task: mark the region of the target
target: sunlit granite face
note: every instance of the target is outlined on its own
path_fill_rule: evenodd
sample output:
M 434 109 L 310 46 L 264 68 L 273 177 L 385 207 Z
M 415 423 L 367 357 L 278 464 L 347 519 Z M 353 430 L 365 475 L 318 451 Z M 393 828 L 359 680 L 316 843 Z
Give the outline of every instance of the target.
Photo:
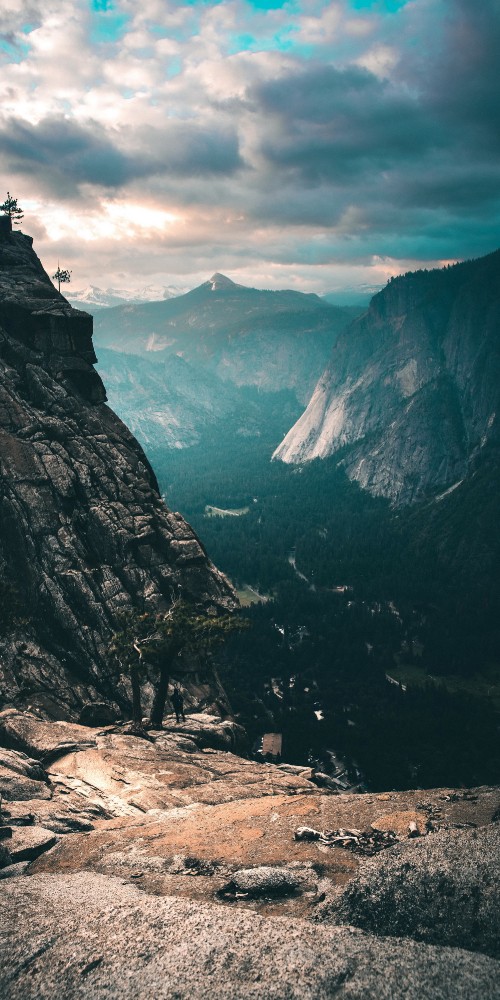
M 350 449 L 341 459 L 348 475 L 373 494 L 388 497 L 394 504 L 410 503 L 433 491 L 443 490 L 464 478 L 484 445 L 498 443 L 499 381 L 498 317 L 500 306 L 500 252 L 447 269 L 409 274 L 395 280 L 373 298 L 369 310 L 341 334 L 306 409 L 275 451 L 274 458 L 289 463 L 301 463 L 333 455 L 346 446 Z

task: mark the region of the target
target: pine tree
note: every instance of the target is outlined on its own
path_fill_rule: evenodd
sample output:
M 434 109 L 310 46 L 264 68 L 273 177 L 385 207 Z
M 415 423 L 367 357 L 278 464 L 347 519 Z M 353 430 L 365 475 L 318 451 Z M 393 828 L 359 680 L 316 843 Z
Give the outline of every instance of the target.
M 58 284 L 58 291 L 60 292 L 61 283 L 69 283 L 71 279 L 71 271 L 65 269 L 61 269 L 58 263 L 58 268 L 54 275 L 52 275 L 52 280 L 57 280 Z
M 19 224 L 24 215 L 23 211 L 18 205 L 18 200 L 10 195 L 10 192 L 7 192 L 7 197 L 3 204 L 0 205 L 0 211 L 2 212 L 10 218 L 12 224 Z
M 145 663 L 148 661 L 156 666 L 158 677 L 151 713 L 151 724 L 153 728 L 161 728 L 170 677 L 174 662 L 180 654 L 185 653 L 206 657 L 233 632 L 248 627 L 247 621 L 232 615 L 213 616 L 181 599 L 176 597 L 167 613 L 140 614 L 132 610 L 122 616 L 121 628 L 112 638 L 109 651 L 130 675 L 133 699 L 133 731 L 139 735 L 144 735 L 142 720 L 141 685 L 145 672 Z

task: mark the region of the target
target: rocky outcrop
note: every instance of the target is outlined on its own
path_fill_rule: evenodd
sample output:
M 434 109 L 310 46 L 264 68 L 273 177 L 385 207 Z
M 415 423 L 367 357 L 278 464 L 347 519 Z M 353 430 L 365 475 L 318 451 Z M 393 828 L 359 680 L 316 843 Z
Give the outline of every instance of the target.
M 153 996 L 159 1000 L 213 1000 L 215 996 L 277 1000 L 321 1000 L 332 996 L 354 1000 L 397 1000 L 416 995 L 422 1000 L 491 1000 L 498 996 L 498 963 L 486 957 L 455 949 L 430 947 L 412 941 L 379 939 L 351 929 L 313 928 L 300 920 L 271 919 L 181 899 L 148 897 L 132 885 L 124 885 L 119 879 L 96 875 L 73 874 L 11 879 L 2 888 L 1 930 L 4 944 L 1 960 L 2 976 L 8 1000 L 52 1000 L 59 995 L 63 981 L 65 1000 L 87 997 L 144 1000 Z
M 317 917 L 338 924 L 354 925 L 372 933 L 401 937 L 410 937 L 427 943 L 468 948 L 500 959 L 500 826 L 498 822 L 484 828 L 458 831 L 442 831 L 432 836 L 396 846 L 389 853 L 362 863 L 357 879 L 353 881 L 329 903 L 320 906 Z
M 218 720 L 200 715 L 185 723 L 193 732 L 181 731 L 170 716 L 163 731 L 153 733 L 151 742 L 126 734 L 124 725 L 86 730 L 89 745 L 76 749 L 82 727 L 46 722 L 11 712 L 9 729 L 0 730 L 0 744 L 22 739 L 24 746 L 50 756 L 57 748 L 59 756 L 43 768 L 41 761 L 9 748 L 1 751 L 3 765 L 32 783 L 2 805 L 0 820 L 0 878 L 2 885 L 0 968 L 5 997 L 56 1000 L 63 979 L 65 997 L 214 997 L 219 991 L 235 997 L 320 998 L 331 996 L 399 1000 L 414 994 L 429 1000 L 496 998 L 499 964 L 494 959 L 498 937 L 498 846 L 500 789 L 434 790 L 355 795 L 320 789 L 308 778 L 216 748 L 221 736 Z M 379 856 L 367 860 L 352 851 L 352 842 L 362 840 L 361 831 L 390 831 L 393 836 Z M 64 728 L 75 747 L 61 740 Z
M 412 273 L 396 279 L 373 298 L 369 310 L 338 338 L 329 364 L 316 387 L 308 407 L 275 452 L 274 457 L 290 464 L 333 455 L 346 446 L 350 449 L 341 459 L 349 476 L 376 495 L 385 496 L 397 503 L 406 503 L 462 480 L 487 444 L 499 445 L 500 325 L 500 250 L 484 258 L 439 271 Z
M 53 286 L 32 249 L 32 239 L 20 233 L 4 233 L 0 241 L 0 511 L 2 530 L 0 541 L 0 583 L 2 587 L 2 629 L 0 643 L 0 705 L 32 705 L 48 716 L 77 718 L 84 703 L 100 700 L 127 706 L 129 694 L 127 682 L 110 663 L 106 648 L 121 612 L 130 607 L 155 609 L 168 606 L 174 592 L 181 592 L 208 607 L 231 607 L 236 602 L 228 582 L 209 561 L 201 543 L 180 515 L 167 510 L 158 493 L 155 477 L 139 444 L 106 404 L 104 386 L 94 368 L 91 316 L 73 310 Z

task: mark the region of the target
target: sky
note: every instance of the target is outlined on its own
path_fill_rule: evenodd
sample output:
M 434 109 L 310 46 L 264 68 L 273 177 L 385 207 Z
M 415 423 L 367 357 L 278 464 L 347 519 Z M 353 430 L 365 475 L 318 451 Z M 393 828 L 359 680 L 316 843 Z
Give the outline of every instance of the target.
M 35 238 L 35 248 L 49 272 L 59 264 L 72 270 L 72 289 L 90 284 L 134 290 L 149 285 L 191 288 L 219 270 L 241 284 L 323 293 L 341 289 L 376 288 L 394 274 L 484 254 L 498 248 L 500 213 L 500 0 L 219 0 L 2 0 L 0 18 L 0 202 L 8 190 L 24 210 L 22 230 Z

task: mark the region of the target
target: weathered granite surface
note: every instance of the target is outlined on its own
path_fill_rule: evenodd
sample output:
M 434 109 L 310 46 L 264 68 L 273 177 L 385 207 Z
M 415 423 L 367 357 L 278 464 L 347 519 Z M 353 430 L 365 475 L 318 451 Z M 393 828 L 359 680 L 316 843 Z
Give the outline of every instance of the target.
M 179 590 L 207 606 L 232 607 L 236 601 L 227 581 L 210 562 L 200 542 L 181 516 L 167 510 L 159 495 L 155 477 L 139 444 L 105 403 L 105 390 L 93 366 L 92 317 L 72 309 L 51 283 L 33 249 L 31 239 L 21 233 L 2 234 L 0 246 L 0 583 L 16 586 L 15 602 L 9 614 L 8 600 L 4 601 L 6 621 L 0 651 L 0 705 L 34 706 L 50 718 L 77 718 L 84 703 L 105 700 L 117 707 L 129 704 L 129 685 L 105 653 L 120 612 L 134 605 L 151 609 L 169 605 L 173 593 Z
M 327 996 L 360 1000 L 401 1000 L 417 996 L 422 1000 L 492 1000 L 498 996 L 498 963 L 487 957 L 456 949 L 431 947 L 406 940 L 376 938 L 352 929 L 314 928 L 301 920 L 285 919 L 268 920 L 257 915 L 179 899 L 150 897 L 117 879 L 98 875 L 76 874 L 14 878 L 3 883 L 0 927 L 5 945 L 0 959 L 6 1000 L 53 1000 L 64 992 L 65 1000 L 88 998 L 211 1000 L 218 996 L 278 1000 L 324 1000 Z
M 59 998 L 63 981 L 65 999 L 105 997 L 230 997 L 322 998 L 330 995 L 379 1000 L 418 997 L 430 1000 L 496 998 L 499 964 L 492 958 L 498 918 L 498 844 L 500 788 L 395 792 L 379 794 L 338 794 L 317 787 L 310 778 L 242 758 L 218 746 L 221 724 L 209 716 L 188 717 L 182 733 L 171 718 L 149 741 L 127 734 L 123 725 L 101 729 L 49 722 L 8 711 L 0 728 L 1 765 L 19 780 L 18 796 L 2 802 L 0 818 L 0 931 L 4 944 L 0 964 L 5 1000 Z M 294 834 L 304 826 L 316 831 L 394 830 L 396 844 L 369 861 L 322 839 L 296 840 Z M 336 925 L 346 920 L 365 925 L 368 933 Z M 30 753 L 11 748 L 16 738 Z M 421 836 L 409 841 L 413 825 Z M 31 756 L 38 748 L 46 763 Z
M 335 898 L 319 907 L 318 919 L 326 919 L 335 924 L 354 925 L 372 933 L 411 938 L 429 943 L 469 948 L 500 959 L 500 822 L 473 830 L 441 831 L 430 836 L 395 846 L 389 853 L 363 862 L 357 877 Z

